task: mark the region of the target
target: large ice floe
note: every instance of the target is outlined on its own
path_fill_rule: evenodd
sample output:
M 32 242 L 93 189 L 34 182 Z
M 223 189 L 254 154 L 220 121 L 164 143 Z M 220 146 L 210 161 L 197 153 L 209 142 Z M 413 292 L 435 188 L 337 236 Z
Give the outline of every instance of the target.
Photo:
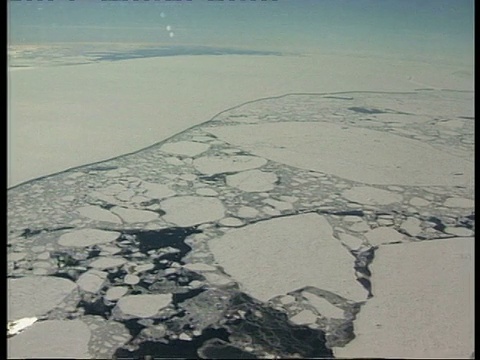
M 222 112 L 214 118 L 142 151 L 31 181 L 8 191 L 8 357 L 13 358 L 49 357 L 116 358 L 224 358 L 421 357 L 469 357 L 474 350 L 473 253 L 475 232 L 472 92 L 421 90 L 405 93 L 294 94 L 254 101 Z

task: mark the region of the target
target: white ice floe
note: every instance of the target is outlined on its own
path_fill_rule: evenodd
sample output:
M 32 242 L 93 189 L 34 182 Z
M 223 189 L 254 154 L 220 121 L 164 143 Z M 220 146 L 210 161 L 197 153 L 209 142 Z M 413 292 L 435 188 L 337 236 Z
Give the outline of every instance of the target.
M 402 230 L 409 235 L 414 237 L 415 236 L 419 235 L 422 231 L 421 223 L 423 222 L 417 218 L 413 217 L 409 217 L 404 221 L 403 221 L 400 227 L 401 231 Z
M 212 221 L 218 220 L 224 217 L 225 213 L 225 208 L 220 200 L 211 197 L 191 196 L 181 196 L 167 199 L 161 202 L 161 208 L 167 213 L 162 217 L 167 221 L 180 226 L 190 226 Z
M 9 278 L 7 281 L 7 293 L 8 303 L 7 314 L 8 320 L 14 320 L 26 317 L 38 316 L 42 315 L 56 306 L 76 288 L 76 284 L 69 280 L 57 277 L 41 276 L 29 276 L 16 279 Z
M 144 223 L 148 222 L 153 221 L 159 218 L 159 214 L 151 211 L 126 208 L 116 206 L 111 209 L 111 212 L 117 215 L 124 221 L 128 223 Z
M 470 208 L 474 209 L 474 201 L 471 199 L 456 197 L 452 197 L 445 200 L 444 204 L 445 206 L 450 207 Z
M 43 252 L 37 255 L 37 259 L 42 260 L 46 260 L 50 259 L 50 252 L 48 251 L 44 251 L 46 252 Z
M 166 163 L 176 166 L 181 166 L 185 165 L 183 161 L 176 157 L 168 157 L 164 159 Z
M 330 291 L 352 300 L 361 301 L 366 299 L 367 293 L 355 279 L 354 270 L 354 259 L 338 240 L 333 237 L 333 230 L 325 217 L 315 214 L 304 214 L 273 219 L 256 223 L 242 228 L 229 231 L 222 236 L 210 240 L 208 244 L 216 260 L 235 280 L 239 281 L 246 292 L 262 301 L 266 301 L 275 296 L 281 295 L 305 286 L 313 286 Z
M 218 192 L 210 188 L 200 188 L 196 190 L 196 194 L 200 195 L 201 196 L 217 196 L 218 194 Z
M 203 174 L 211 175 L 219 173 L 236 172 L 258 168 L 266 164 L 268 160 L 254 156 L 239 155 L 235 156 L 220 157 L 216 156 L 202 157 L 194 160 L 193 163 L 194 167 Z
M 475 347 L 474 334 L 474 237 L 395 244 L 380 246 L 370 267 L 372 273 L 373 297 L 363 305 L 354 323 L 356 337 L 344 347 L 335 348 L 334 353 L 335 357 L 348 358 L 386 358 L 468 358 Z
M 424 207 L 429 205 L 430 203 L 431 202 L 423 198 L 418 197 L 414 197 L 410 199 L 409 203 L 413 206 L 420 207 Z
M 106 291 L 105 296 L 104 296 L 106 300 L 112 301 L 116 301 L 123 297 L 128 291 L 128 287 L 124 286 L 112 286 Z
M 237 217 L 238 216 L 241 218 L 255 218 L 259 213 L 260 212 L 256 209 L 252 207 L 246 206 L 242 206 L 238 209 L 237 213 Z
M 183 333 L 179 335 L 179 340 L 186 341 L 191 341 L 192 339 L 192 337 L 191 337 L 185 333 Z
M 33 271 L 32 269 L 32 274 L 35 275 L 48 275 L 49 271 L 45 268 L 34 267 Z
M 474 235 L 474 232 L 470 229 L 462 227 L 455 227 L 449 226 L 444 229 L 444 231 L 445 233 L 463 237 L 467 236 L 471 236 Z
M 104 284 L 107 277 L 107 273 L 93 269 L 81 274 L 76 283 L 81 289 L 87 292 L 94 293 L 98 292 Z
M 134 195 L 135 197 L 135 191 L 131 190 L 133 189 L 129 189 L 115 195 L 116 198 L 122 201 L 129 201 L 131 200 Z
M 161 150 L 171 154 L 187 156 L 191 157 L 196 156 L 208 150 L 210 146 L 207 144 L 197 142 L 189 141 L 177 141 L 179 142 L 167 143 L 161 146 Z
M 77 212 L 82 216 L 87 217 L 94 220 L 99 221 L 115 223 L 121 223 L 120 217 L 116 216 L 109 211 L 102 208 L 98 206 L 89 205 L 83 207 L 77 208 Z
M 38 319 L 37 317 L 27 317 L 14 321 L 8 322 L 7 327 L 7 334 L 8 336 L 12 336 L 17 334 L 26 328 L 34 324 Z
M 405 241 L 405 236 L 400 233 L 392 227 L 385 227 L 381 226 L 371 230 L 364 234 L 370 244 L 375 246 L 376 245 L 392 243 L 397 242 L 401 242 Z
M 156 315 L 158 311 L 164 308 L 170 304 L 172 298 L 171 294 L 147 294 L 145 295 L 128 295 L 123 297 L 118 301 L 117 306 L 125 315 L 129 315 L 141 318 L 147 318 Z
M 59 245 L 70 247 L 85 247 L 100 244 L 109 243 L 117 239 L 121 234 L 115 231 L 109 231 L 94 229 L 90 229 L 86 229 L 76 230 L 71 231 L 60 236 L 58 240 Z
M 131 274 L 127 274 L 124 278 L 124 283 L 130 285 L 134 285 L 140 282 L 141 278 L 136 275 Z
M 349 234 L 341 232 L 340 233 L 339 231 L 338 236 L 343 244 L 347 246 L 350 250 L 357 250 L 362 246 L 363 240 L 355 236 L 353 236 Z
M 16 358 L 66 358 L 89 359 L 93 357 L 89 353 L 89 342 L 91 338 L 91 334 L 90 330 L 86 324 L 79 320 L 46 320 L 48 321 L 37 322 L 21 333 L 7 340 L 7 356 L 9 359 Z
M 366 186 L 357 186 L 350 189 L 343 191 L 342 195 L 348 200 L 362 204 L 373 205 L 386 205 L 402 201 L 402 197 L 400 194 L 382 189 Z
M 134 204 L 140 204 L 142 203 L 151 201 L 152 199 L 148 197 L 141 195 L 134 195 L 130 200 L 131 203 Z
M 97 200 L 103 201 L 105 203 L 109 204 L 113 204 L 118 203 L 118 199 L 115 196 L 106 194 L 100 191 L 93 191 L 89 193 L 89 196 L 94 199 Z
M 238 189 L 249 192 L 258 192 L 269 191 L 275 188 L 275 183 L 278 179 L 275 173 L 271 172 L 265 172 L 258 170 L 248 170 L 232 175 L 226 176 L 226 181 L 227 185 L 238 188 Z
M 351 223 L 363 222 L 364 221 L 362 217 L 353 215 L 347 215 L 342 218 L 344 222 Z
M 281 215 L 281 212 L 278 210 L 272 207 L 268 206 L 264 206 L 261 210 L 265 215 L 273 217 L 276 216 Z
M 123 250 L 122 249 L 116 246 L 102 245 L 100 245 L 99 248 L 100 248 L 102 252 L 100 255 L 114 255 L 119 253 Z
M 186 181 L 192 182 L 196 180 L 197 178 L 198 177 L 194 174 L 189 173 L 185 173 L 181 175 L 180 174 L 179 178 Z
M 18 261 L 23 259 L 26 257 L 27 253 L 23 252 L 15 252 L 7 254 L 7 261 Z
M 428 144 L 386 132 L 325 122 L 278 122 L 253 125 L 221 126 L 207 130 L 212 134 L 231 144 L 238 146 L 256 155 L 288 165 L 332 174 L 347 179 L 370 184 L 439 185 L 471 185 L 473 181 L 473 166 L 472 162 L 433 147 Z
M 142 182 L 141 186 L 145 191 L 144 196 L 155 199 L 161 199 L 165 198 L 170 197 L 176 194 L 175 192 L 166 185 L 162 184 L 146 182 Z
M 394 225 L 394 221 L 393 217 L 379 216 L 378 216 L 376 221 L 379 226 L 390 226 Z
M 274 207 L 275 208 L 280 211 L 288 210 L 292 210 L 293 209 L 293 205 L 289 202 L 284 201 L 280 201 L 273 199 L 269 199 L 271 198 L 263 200 L 263 202 Z
M 348 229 L 354 232 L 356 232 L 363 233 L 368 231 L 371 229 L 367 222 L 362 219 L 361 221 L 357 222 L 354 223 L 348 226 Z
M 153 264 L 142 264 L 140 265 L 136 265 L 134 269 L 135 273 L 139 273 L 147 271 L 152 269 L 156 266 Z
M 101 257 L 89 264 L 89 266 L 98 269 L 103 270 L 120 266 L 126 263 L 127 261 L 125 258 L 121 257 Z
M 243 225 L 244 223 L 242 220 L 234 217 L 226 217 L 222 219 L 219 222 L 220 225 L 228 227 L 235 227 Z

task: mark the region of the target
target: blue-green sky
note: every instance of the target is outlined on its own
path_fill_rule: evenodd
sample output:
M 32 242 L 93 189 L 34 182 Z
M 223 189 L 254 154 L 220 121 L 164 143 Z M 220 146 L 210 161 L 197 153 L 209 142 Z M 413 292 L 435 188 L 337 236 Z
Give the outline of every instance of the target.
M 39 44 L 62 42 L 152 43 L 182 45 L 223 46 L 249 48 L 259 50 L 275 50 L 326 53 L 338 51 L 348 52 L 404 54 L 411 53 L 426 57 L 433 56 L 454 57 L 467 61 L 473 61 L 473 37 L 474 5 L 473 0 L 275 0 L 226 0 L 222 1 L 202 0 L 181 0 L 177 1 L 159 0 L 109 0 L 42 0 L 10 0 L 8 4 L 9 40 L 11 44 Z

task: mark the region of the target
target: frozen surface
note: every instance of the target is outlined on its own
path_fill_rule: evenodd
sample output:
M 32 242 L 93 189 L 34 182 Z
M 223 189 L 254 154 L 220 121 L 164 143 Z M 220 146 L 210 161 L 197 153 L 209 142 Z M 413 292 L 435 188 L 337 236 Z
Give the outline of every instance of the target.
M 367 298 L 367 293 L 356 280 L 353 268 L 354 258 L 342 246 L 338 240 L 334 238 L 331 226 L 325 218 L 316 214 L 305 214 L 260 222 L 237 230 L 233 230 L 218 238 L 209 241 L 209 247 L 218 262 L 224 267 L 225 271 L 240 282 L 245 292 L 264 302 L 274 297 L 308 285 L 313 286 L 333 292 L 350 300 L 361 301 Z
M 185 196 L 181 197 L 174 197 L 166 200 L 161 203 L 161 207 L 166 213 L 164 217 L 167 221 L 180 226 L 187 226 L 196 225 L 205 222 L 218 220 L 224 217 L 225 209 L 222 203 L 216 198 L 192 196 Z
M 466 309 L 474 309 L 474 275 L 472 271 L 474 263 L 474 238 L 455 238 L 457 239 L 430 241 L 416 243 L 382 246 L 376 253 L 377 260 L 371 264 L 374 297 L 368 301 L 359 314 L 356 323 L 356 338 L 344 348 L 335 349 L 335 356 L 346 358 L 356 357 L 435 358 L 441 354 L 445 358 L 468 358 L 472 352 L 472 335 L 474 331 L 474 317 Z M 438 331 L 438 324 L 442 325 L 442 331 Z M 448 337 L 454 337 L 450 342 Z
M 156 315 L 159 310 L 167 306 L 171 301 L 171 295 L 167 294 L 160 294 L 156 295 L 131 295 L 122 297 L 118 302 L 117 306 L 123 314 L 141 318 L 147 318 Z
M 17 279 L 8 279 L 7 285 L 8 293 L 8 320 L 16 320 L 25 317 L 39 316 L 43 315 L 65 299 L 77 286 L 70 280 L 52 277 L 32 276 L 34 277 L 25 277 Z
M 454 74 L 460 67 L 453 65 L 441 66 L 390 59 L 329 54 L 302 56 L 222 55 L 160 57 L 98 62 L 87 60 L 85 65 L 73 65 L 66 55 L 70 49 L 26 46 L 18 55 L 28 59 L 28 68 L 11 68 L 8 74 L 9 82 L 8 186 L 13 186 L 32 179 L 67 169 L 133 152 L 166 139 L 195 125 L 203 123 L 220 112 L 248 101 L 291 93 L 355 91 L 411 91 L 418 88 L 473 90 L 472 77 L 459 77 Z M 448 115 L 472 116 L 473 106 L 468 107 L 468 113 L 458 113 L 462 107 L 450 102 L 441 105 L 448 108 Z M 193 144 L 192 138 L 179 140 L 189 142 L 188 148 L 182 145 L 182 151 L 191 154 L 206 146 Z M 413 120 L 412 116 L 398 115 L 390 112 L 379 117 L 397 116 L 391 119 L 396 122 L 398 117 Z M 57 61 L 70 66 L 43 66 L 49 61 Z M 253 115 L 242 119 L 253 123 L 259 118 Z M 442 127 L 446 130 L 457 131 L 459 125 Z M 181 146 L 164 144 L 166 149 Z M 404 110 L 408 112 L 417 110 L 413 107 Z M 353 145 L 345 142 L 347 149 Z
M 179 133 L 187 123 L 170 130 L 177 135 L 136 153 L 81 167 L 25 183 L 8 191 L 8 233 L 7 254 L 9 322 L 39 318 L 8 340 L 13 355 L 24 356 L 68 356 L 97 358 L 158 356 L 249 357 L 382 357 L 395 356 L 468 357 L 474 349 L 473 314 L 473 241 L 475 234 L 474 191 L 474 128 L 472 91 L 411 90 L 403 93 L 370 92 L 291 94 L 271 97 L 245 103 L 231 103 L 209 121 L 190 112 L 189 125 L 204 123 Z M 149 125 L 142 123 L 142 132 L 148 132 Z
M 58 242 L 61 246 L 80 247 L 85 247 L 105 243 L 109 243 L 118 238 L 120 233 L 113 231 L 105 231 L 97 229 L 82 229 L 80 230 L 74 231 L 66 233 L 59 237 Z M 103 216 L 97 220 L 104 221 Z
M 79 320 L 50 320 L 42 322 L 36 323 L 22 333 L 7 342 L 8 359 L 17 358 L 67 358 L 87 359 L 91 358 L 88 349 L 88 345 L 91 334 L 87 325 Z
M 225 141 L 248 150 L 257 155 L 293 166 L 333 174 L 354 181 L 383 185 L 391 184 L 412 185 L 470 185 L 473 180 L 473 167 L 471 162 L 450 154 L 447 149 L 437 149 L 428 144 L 402 136 L 372 129 L 318 121 L 312 123 L 308 117 L 302 122 L 281 122 L 256 125 L 243 125 L 218 127 L 209 131 Z M 377 116 L 389 122 L 389 112 Z

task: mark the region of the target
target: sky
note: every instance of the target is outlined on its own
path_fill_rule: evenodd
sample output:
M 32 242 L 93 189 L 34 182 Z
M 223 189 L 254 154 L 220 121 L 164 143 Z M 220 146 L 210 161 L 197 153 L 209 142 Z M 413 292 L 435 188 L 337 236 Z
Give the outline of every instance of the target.
M 422 57 L 454 58 L 467 63 L 473 62 L 474 0 L 176 0 L 8 0 L 8 40 L 10 44 L 96 43 L 134 43 L 234 47 L 258 50 L 316 53 L 346 52 L 370 54 L 380 53 L 391 54 L 412 54 Z

